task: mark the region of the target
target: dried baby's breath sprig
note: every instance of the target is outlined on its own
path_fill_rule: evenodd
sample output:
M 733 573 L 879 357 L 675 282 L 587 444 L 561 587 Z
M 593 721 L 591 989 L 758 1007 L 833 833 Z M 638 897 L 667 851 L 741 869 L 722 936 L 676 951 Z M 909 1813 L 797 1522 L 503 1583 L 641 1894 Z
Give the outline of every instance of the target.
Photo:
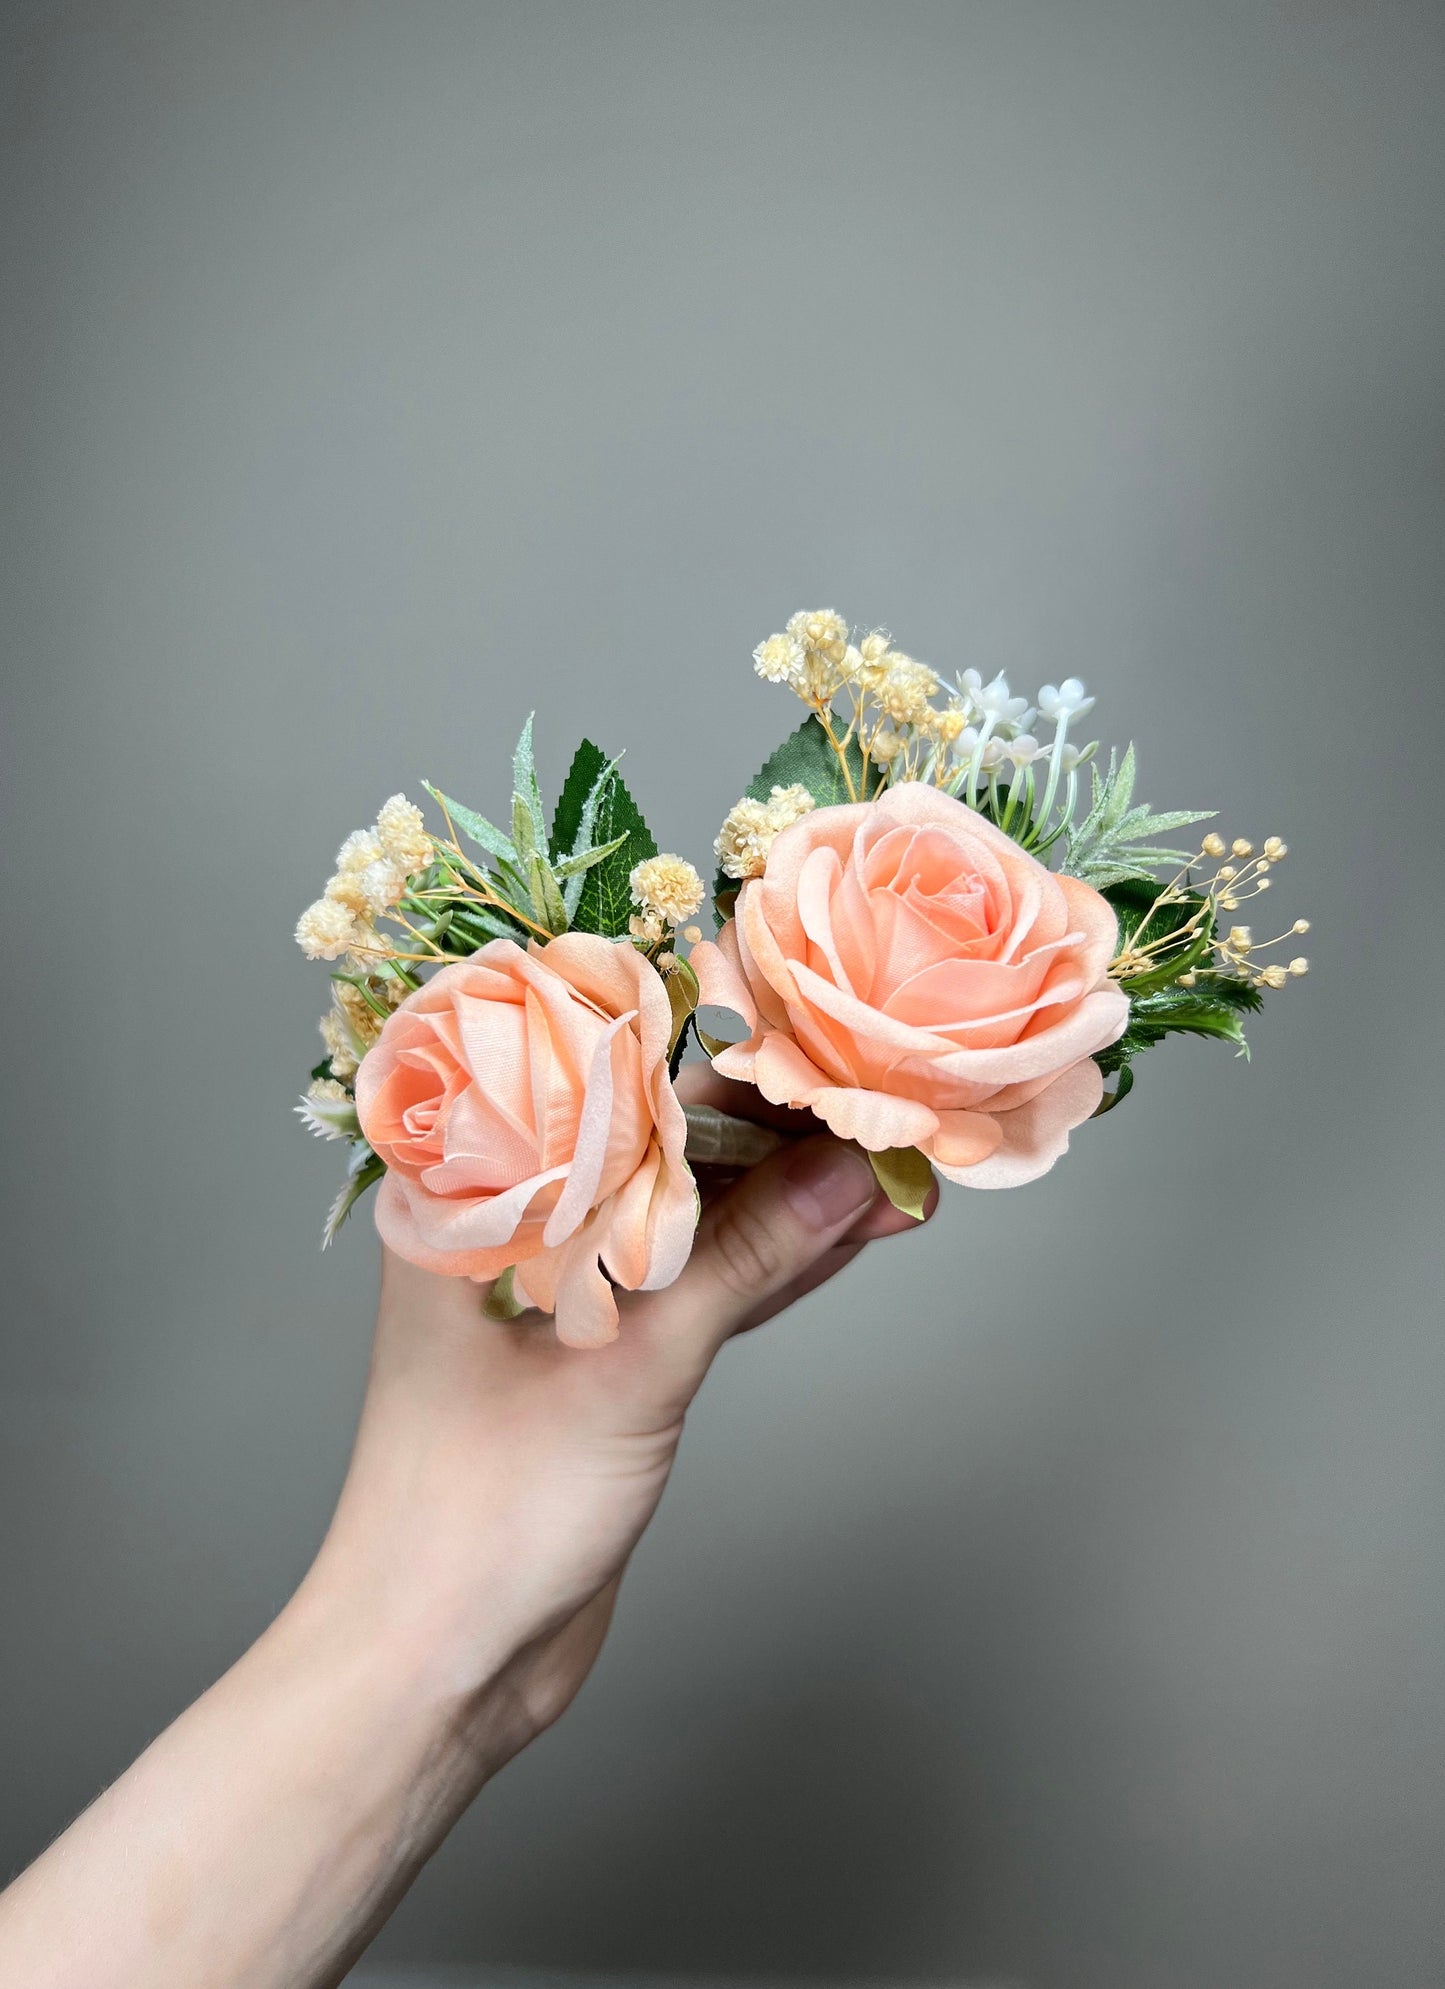
M 1188 989 L 1199 986 L 1202 976 L 1224 976 L 1258 988 L 1276 989 L 1308 972 L 1308 961 L 1300 955 L 1286 965 L 1260 962 L 1259 954 L 1309 930 L 1309 920 L 1301 919 L 1270 939 L 1255 940 L 1251 926 L 1236 922 L 1219 931 L 1219 913 L 1231 913 L 1272 886 L 1267 872 L 1287 854 L 1287 845 L 1278 837 L 1269 837 L 1263 847 L 1274 855 L 1256 854 L 1249 840 L 1237 837 L 1229 847 L 1229 855 L 1245 861 L 1219 864 L 1212 874 L 1199 881 L 1192 876 L 1194 860 L 1164 883 L 1142 914 L 1120 925 L 1120 945 L 1108 972 L 1124 984 L 1173 982 Z M 1226 848 L 1223 838 L 1212 832 L 1201 840 L 1198 859 L 1216 860 Z M 1164 916 L 1173 908 L 1180 908 L 1177 919 Z
M 682 924 L 697 912 L 705 896 L 703 880 L 690 863 L 675 854 L 658 854 L 635 866 L 629 875 L 629 887 L 633 899 L 645 913 L 655 913 L 672 926 Z
M 745 796 L 731 808 L 713 844 L 723 875 L 740 882 L 762 874 L 772 843 L 780 832 L 815 807 L 815 799 L 801 784 L 773 785 L 767 802 Z

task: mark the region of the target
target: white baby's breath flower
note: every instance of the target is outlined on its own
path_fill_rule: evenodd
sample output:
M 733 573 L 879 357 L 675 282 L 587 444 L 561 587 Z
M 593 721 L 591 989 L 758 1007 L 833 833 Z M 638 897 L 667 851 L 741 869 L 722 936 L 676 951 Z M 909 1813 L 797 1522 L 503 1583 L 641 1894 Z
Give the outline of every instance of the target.
M 356 830 L 346 837 L 337 853 L 336 864 L 337 870 L 343 874 L 359 872 L 381 857 L 383 853 L 380 839 L 374 829 Z
M 809 790 L 799 783 L 788 786 L 773 785 L 766 808 L 769 828 L 775 835 L 816 808 L 816 800 Z
M 772 825 L 768 804 L 745 796 L 735 804 L 726 817 L 714 842 L 714 849 L 724 875 L 739 881 L 763 874 L 768 849 L 776 832 Z
M 426 868 L 431 860 L 432 846 L 420 808 L 399 793 L 389 798 L 378 813 L 376 832 L 382 851 L 409 876 Z
M 348 958 L 359 973 L 373 972 L 381 962 L 390 957 L 393 948 L 371 924 L 357 920 L 348 950 Z
M 353 918 L 365 921 L 370 918 L 372 906 L 362 880 L 365 873 L 361 871 L 347 870 L 335 873 L 328 881 L 325 892 L 325 898 L 345 907 Z
M 659 854 L 638 864 L 630 873 L 629 888 L 633 898 L 645 912 L 655 912 L 671 924 L 680 924 L 692 916 L 702 903 L 705 893 L 703 881 L 694 867 L 684 859 L 674 854 Z
M 359 1065 L 358 1045 L 354 1045 L 345 1018 L 333 1007 L 321 1017 L 318 1026 L 328 1054 L 333 1074 L 339 1078 L 354 1074 Z
M 389 857 L 382 857 L 367 866 L 358 876 L 357 880 L 364 895 L 368 909 L 375 916 L 385 912 L 404 895 L 408 876 L 403 868 Z
M 807 650 L 819 652 L 835 665 L 843 665 L 848 649 L 848 625 L 833 609 L 801 611 L 790 617 L 785 631 Z
M 295 929 L 295 940 L 309 959 L 335 959 L 348 950 L 356 933 L 356 920 L 347 906 L 329 896 L 316 901 L 303 912 Z
M 1097 700 L 1087 694 L 1082 680 L 1070 677 L 1058 686 L 1047 684 L 1042 686 L 1038 694 L 1038 710 L 1040 715 L 1051 722 L 1063 720 L 1070 722 L 1091 710 Z
M 1003 743 L 1003 756 L 1017 768 L 1026 767 L 1038 759 L 1043 750 L 1038 739 L 1033 734 L 1023 733 Z
M 754 667 L 758 675 L 766 681 L 794 686 L 801 681 L 806 659 L 804 645 L 790 634 L 779 633 L 771 636 L 757 646 L 753 653 Z
M 333 997 L 336 1006 L 348 1026 L 354 1042 L 369 1047 L 380 1035 L 384 1020 L 364 997 L 358 988 L 345 981 L 337 981 L 334 986 Z
M 938 688 L 937 674 L 927 665 L 905 656 L 895 656 L 874 695 L 879 708 L 896 724 L 918 724 L 928 708 L 928 701 Z

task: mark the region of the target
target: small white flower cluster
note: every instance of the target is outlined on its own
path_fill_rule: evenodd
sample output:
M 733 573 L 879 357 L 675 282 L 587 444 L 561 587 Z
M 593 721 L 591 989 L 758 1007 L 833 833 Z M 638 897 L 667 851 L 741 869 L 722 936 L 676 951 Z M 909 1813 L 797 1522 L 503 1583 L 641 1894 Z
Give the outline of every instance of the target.
M 409 877 L 428 868 L 434 848 L 420 809 L 398 793 L 385 802 L 373 826 L 348 835 L 337 853 L 336 868 L 323 895 L 302 913 L 295 932 L 296 941 L 309 959 L 335 959 L 348 952 L 359 963 L 374 964 L 392 951 L 374 923 L 403 897 Z
M 729 812 L 713 845 L 724 875 L 740 881 L 761 875 L 776 836 L 815 807 L 814 797 L 802 785 L 774 786 L 767 802 L 745 797 L 737 802 Z
M 705 884 L 693 865 L 675 854 L 663 853 L 644 860 L 633 868 L 629 877 L 630 896 L 639 909 L 629 922 L 630 936 L 645 948 L 657 945 L 665 939 L 669 928 L 680 926 L 697 912 L 705 895 Z
M 818 714 L 842 757 L 851 744 L 859 749 L 866 772 L 871 762 L 888 782 L 922 780 L 978 804 L 980 786 L 1008 767 L 1018 772 L 1046 762 L 1050 810 L 1062 775 L 1070 775 L 1096 750 L 1097 742 L 1081 747 L 1067 737 L 1071 728 L 1095 703 L 1077 677 L 1042 687 L 1034 703 L 1013 694 L 1003 673 L 984 683 L 978 670 L 963 671 L 941 705 L 934 700 L 946 689 L 932 667 L 894 648 L 886 630 L 873 630 L 853 644 L 845 620 L 831 609 L 794 614 L 783 632 L 772 635 L 754 651 L 754 668 L 766 681 L 785 684 Z M 1040 717 L 1053 727 L 1054 738 L 1044 742 L 1030 728 Z M 834 709 L 840 693 L 849 699 L 846 715 Z

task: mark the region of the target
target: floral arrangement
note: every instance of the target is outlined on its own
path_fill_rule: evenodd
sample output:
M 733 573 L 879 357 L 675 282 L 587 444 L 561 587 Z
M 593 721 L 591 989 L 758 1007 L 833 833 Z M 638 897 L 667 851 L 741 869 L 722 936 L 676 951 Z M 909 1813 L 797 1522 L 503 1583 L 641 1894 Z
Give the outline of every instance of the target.
M 799 613 L 753 653 L 757 675 L 796 694 L 808 711 L 727 814 L 716 839 L 715 940 L 694 924 L 708 891 L 691 862 L 659 851 L 614 760 L 584 740 L 547 820 L 527 722 L 516 749 L 506 830 L 424 782 L 443 827 L 400 794 L 343 843 L 325 893 L 301 915 L 295 937 L 308 957 L 335 962 L 321 1060 L 297 1112 L 316 1135 L 350 1143 L 351 1165 L 325 1222 L 323 1247 L 374 1183 L 377 1227 L 391 1248 L 424 1267 L 488 1283 L 491 1316 L 551 1312 L 564 1342 L 594 1347 L 617 1335 L 615 1292 L 668 1285 L 688 1259 L 699 1206 L 690 1163 L 752 1164 L 777 1138 L 752 1124 L 682 1102 L 674 1085 L 690 1038 L 719 1071 L 859 1144 L 894 1205 L 919 1215 L 933 1172 L 974 1188 L 1015 1187 L 1049 1170 L 1075 1127 L 1127 1097 L 1139 1056 L 1174 1033 L 1222 1038 L 1245 1052 L 1244 1017 L 1309 964 L 1261 957 L 1308 924 L 1261 942 L 1233 915 L 1269 889 L 1287 846 L 1205 834 L 1191 850 L 1168 843 L 1202 811 L 1154 812 L 1134 799 L 1136 759 L 1077 739 L 1094 701 L 1076 678 L 1042 688 L 1033 703 L 967 669 L 951 685 L 875 630 L 856 640 L 835 612 Z M 746 1033 L 730 1041 L 700 1027 L 700 1007 L 731 1010 Z

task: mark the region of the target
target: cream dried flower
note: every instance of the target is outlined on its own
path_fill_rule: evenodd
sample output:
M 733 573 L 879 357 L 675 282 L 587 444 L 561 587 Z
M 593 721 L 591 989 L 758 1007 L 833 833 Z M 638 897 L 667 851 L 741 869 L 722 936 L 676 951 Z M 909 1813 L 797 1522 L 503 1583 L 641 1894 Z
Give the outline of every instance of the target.
M 929 707 L 929 700 L 939 688 L 939 680 L 931 667 L 900 654 L 891 658 L 887 671 L 874 694 L 880 709 L 896 724 L 919 724 Z
M 735 804 L 726 817 L 714 842 L 714 849 L 724 874 L 738 882 L 761 874 L 774 833 L 768 804 L 745 796 Z
M 698 910 L 706 893 L 703 881 L 694 867 L 684 859 L 674 854 L 659 854 L 638 864 L 630 873 L 629 886 L 632 897 L 645 912 L 655 912 L 672 925 L 683 923 Z
M 629 920 L 629 936 L 644 946 L 656 945 L 663 938 L 665 929 L 661 916 L 652 910 L 632 916 Z
M 774 785 L 767 803 L 746 796 L 730 810 L 713 845 L 724 874 L 740 882 L 762 874 L 775 836 L 816 807 L 814 797 L 800 783 L 789 786 Z
M 805 652 L 802 644 L 790 634 L 780 633 L 771 636 L 757 646 L 753 654 L 754 667 L 758 675 L 766 681 L 794 686 L 800 682 L 805 662 Z
M 328 1054 L 333 1074 L 339 1078 L 354 1074 L 360 1063 L 345 1018 L 334 1006 L 320 1018 L 319 1029 Z
M 357 931 L 357 922 L 348 906 L 329 896 L 315 902 L 302 913 L 295 929 L 295 940 L 309 959 L 335 959 L 352 947 Z
M 403 867 L 389 857 L 384 856 L 368 865 L 357 877 L 357 882 L 365 898 L 367 910 L 374 916 L 384 913 L 405 894 L 408 875 Z
M 843 664 L 848 650 L 848 624 L 832 609 L 814 611 L 801 611 L 793 615 L 787 623 L 787 633 L 811 652 L 819 652 L 836 666 Z
M 359 872 L 383 856 L 383 851 L 380 839 L 374 829 L 356 830 L 347 836 L 337 853 L 336 864 L 338 872 L 345 874 Z
M 389 798 L 378 813 L 376 831 L 383 852 L 408 875 L 424 870 L 431 861 L 432 845 L 420 808 L 399 793 Z
M 343 981 L 335 983 L 334 996 L 335 1005 L 349 1027 L 354 1038 L 368 1046 L 379 1037 L 384 1022 L 357 987 Z
M 372 910 L 371 902 L 363 882 L 364 872 L 355 870 L 340 870 L 328 880 L 325 893 L 327 899 L 344 906 L 355 919 L 368 920 Z
M 773 785 L 767 806 L 770 828 L 775 835 L 815 808 L 816 802 L 810 791 L 799 783 L 788 786 Z

